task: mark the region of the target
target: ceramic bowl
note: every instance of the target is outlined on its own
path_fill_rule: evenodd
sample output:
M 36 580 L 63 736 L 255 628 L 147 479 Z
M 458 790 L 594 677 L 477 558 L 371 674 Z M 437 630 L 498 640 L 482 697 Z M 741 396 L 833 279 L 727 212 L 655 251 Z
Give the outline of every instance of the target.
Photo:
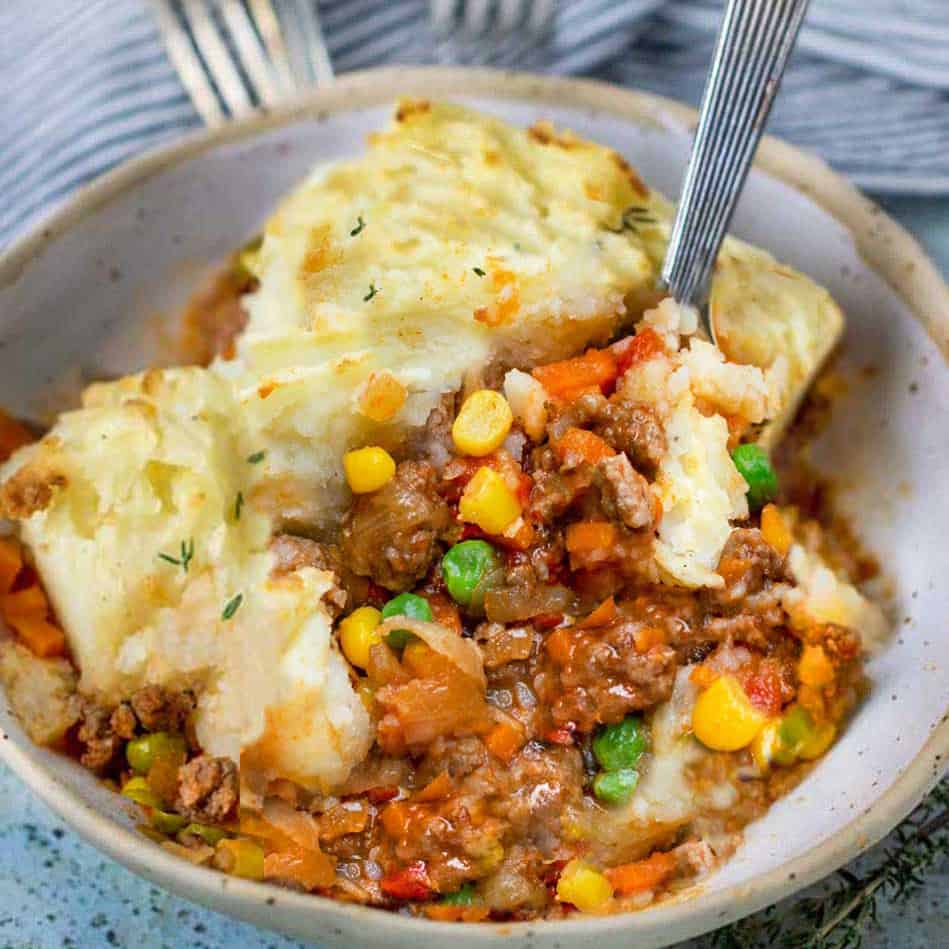
M 325 944 L 408 949 L 450 941 L 460 949 L 505 943 L 542 949 L 665 945 L 701 933 L 777 900 L 834 870 L 885 834 L 919 801 L 944 770 L 949 741 L 949 638 L 946 634 L 949 592 L 943 573 L 949 525 L 949 372 L 949 292 L 938 273 L 909 235 L 819 161 L 773 139 L 764 143 L 733 225 L 739 235 L 762 245 L 830 288 L 850 318 L 840 371 L 847 384 L 817 451 L 821 464 L 834 475 L 860 536 L 879 556 L 892 593 L 893 641 L 869 666 L 875 688 L 834 749 L 798 788 L 749 829 L 736 857 L 688 897 L 634 914 L 551 922 L 449 927 L 243 881 L 184 863 L 134 832 L 119 800 L 73 762 L 31 746 L 7 710 L 0 708 L 0 754 L 30 788 L 96 847 L 162 886 L 220 911 Z M 652 185 L 674 196 L 686 161 L 694 112 L 676 103 L 592 82 L 440 68 L 355 74 L 287 109 L 193 137 L 130 163 L 89 188 L 0 260 L 0 405 L 34 418 L 75 395 L 80 381 L 135 370 L 163 358 L 162 330 L 208 269 L 254 233 L 273 205 L 314 163 L 355 154 L 369 131 L 385 123 L 394 97 L 405 94 L 455 98 L 520 124 L 546 117 L 620 150 Z

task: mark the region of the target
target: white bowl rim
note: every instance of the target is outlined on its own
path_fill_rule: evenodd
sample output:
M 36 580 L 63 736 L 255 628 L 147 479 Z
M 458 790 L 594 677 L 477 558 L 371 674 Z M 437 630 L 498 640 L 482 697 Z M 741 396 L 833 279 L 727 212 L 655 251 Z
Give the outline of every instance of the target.
M 56 238 L 91 213 L 158 172 L 215 147 L 305 119 L 384 104 L 400 97 L 480 96 L 587 108 L 632 122 L 663 127 L 690 127 L 695 123 L 696 110 L 674 100 L 597 81 L 483 69 L 431 67 L 393 68 L 348 73 L 328 88 L 313 91 L 287 105 L 212 129 L 202 130 L 129 161 L 84 188 L 0 255 L 0 288 L 15 283 L 23 269 Z M 807 886 L 859 855 L 898 824 L 944 775 L 949 759 L 949 713 L 945 714 L 911 763 L 878 799 L 822 843 L 748 883 L 668 902 L 641 912 L 569 920 L 479 924 L 463 928 L 468 944 L 485 944 L 499 937 L 537 938 L 537 928 L 554 927 L 565 939 L 582 931 L 589 938 L 625 930 L 654 946 L 693 937 L 763 908 Z M 231 877 L 186 863 L 95 810 L 4 734 L 0 734 L 0 756 L 32 791 L 91 844 L 146 878 L 191 899 L 248 919 L 251 907 L 289 908 L 313 918 L 313 935 L 332 933 L 334 921 L 356 926 L 397 928 L 404 937 L 461 936 L 458 925 L 417 919 Z M 949 288 L 916 239 L 819 158 L 767 135 L 756 156 L 756 167 L 794 187 L 833 216 L 849 232 L 860 255 L 902 297 L 944 355 L 949 356 Z

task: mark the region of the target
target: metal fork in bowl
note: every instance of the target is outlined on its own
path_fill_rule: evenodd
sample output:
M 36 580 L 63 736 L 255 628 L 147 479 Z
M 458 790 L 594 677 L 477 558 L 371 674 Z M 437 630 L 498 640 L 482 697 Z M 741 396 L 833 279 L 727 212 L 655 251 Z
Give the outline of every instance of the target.
M 245 114 L 258 107 L 274 105 L 309 84 L 328 84 L 334 75 L 320 24 L 316 0 L 285 0 L 277 10 L 269 0 L 150 0 L 166 49 L 195 106 L 207 125 L 213 126 Z
M 728 0 L 700 109 L 698 125 L 661 276 L 661 283 L 679 303 L 698 305 L 708 336 L 714 340 L 714 331 L 704 300 L 714 263 L 741 192 L 809 2 L 809 0 Z

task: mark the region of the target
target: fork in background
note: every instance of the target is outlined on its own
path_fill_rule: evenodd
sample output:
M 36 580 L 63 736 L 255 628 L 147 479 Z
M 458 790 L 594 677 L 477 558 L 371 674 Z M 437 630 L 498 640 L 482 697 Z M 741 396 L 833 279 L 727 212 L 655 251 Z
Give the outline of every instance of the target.
M 313 83 L 324 85 L 333 81 L 333 71 L 319 20 L 316 0 L 284 0 L 276 9 L 271 0 L 150 0 L 166 49 L 194 105 L 208 126 L 218 125 L 263 106 L 271 106 L 291 97 L 293 93 Z
M 557 0 L 429 0 L 430 22 L 439 44 L 437 51 L 442 61 L 472 65 L 491 64 L 524 67 L 529 64 L 524 58 L 542 54 L 542 48 L 552 31 L 556 14 Z

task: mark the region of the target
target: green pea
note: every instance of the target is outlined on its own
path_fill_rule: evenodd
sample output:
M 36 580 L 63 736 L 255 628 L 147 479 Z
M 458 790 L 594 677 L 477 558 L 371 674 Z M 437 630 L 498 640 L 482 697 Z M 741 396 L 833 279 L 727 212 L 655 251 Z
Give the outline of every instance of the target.
M 465 540 L 451 547 L 442 560 L 442 572 L 447 589 L 452 598 L 463 608 L 480 608 L 483 597 L 483 581 L 497 567 L 498 559 L 494 548 L 484 540 Z
M 189 823 L 183 830 L 181 834 L 198 837 L 210 846 L 214 846 L 227 835 L 226 831 L 220 828 L 208 825 L 196 823 Z
M 621 769 L 616 771 L 600 772 L 594 780 L 593 787 L 595 796 L 601 801 L 607 804 L 618 804 L 625 803 L 631 796 L 639 783 L 639 773 L 634 769 Z
M 121 792 L 123 796 L 139 804 L 159 810 L 164 804 L 153 791 L 144 777 L 133 777 L 123 786 Z
M 184 754 L 186 750 L 185 740 L 181 735 L 164 732 L 154 732 L 139 737 L 129 741 L 126 747 L 126 757 L 129 765 L 136 773 L 144 775 L 149 772 L 156 758 L 172 754 Z
M 631 714 L 621 722 L 603 727 L 593 741 L 593 749 L 596 759 L 605 771 L 617 771 L 633 768 L 638 762 L 647 746 L 647 736 L 645 728 L 640 717 Z
M 390 600 L 383 606 L 382 613 L 383 619 L 400 616 L 430 622 L 434 619 L 429 602 L 422 597 L 411 593 L 402 593 Z M 394 629 L 387 634 L 387 642 L 393 649 L 402 649 L 412 639 L 413 635 L 409 630 L 399 629 Z
M 764 449 L 755 444 L 743 444 L 736 447 L 731 455 L 734 464 L 748 485 L 747 495 L 749 506 L 753 511 L 759 509 L 776 496 L 778 489 L 777 476 Z
M 156 809 L 151 812 L 150 822 L 155 829 L 165 834 L 174 834 L 181 830 L 187 823 L 187 818 L 179 814 Z
M 815 726 L 812 716 L 805 709 L 798 705 L 794 705 L 789 709 L 780 722 L 778 733 L 781 749 L 792 755 L 797 754 L 797 749 L 813 736 L 815 730 Z
M 478 902 L 478 897 L 477 893 L 472 885 L 466 883 L 458 890 L 452 893 L 444 894 L 439 901 L 443 904 L 457 906 L 472 906 Z

